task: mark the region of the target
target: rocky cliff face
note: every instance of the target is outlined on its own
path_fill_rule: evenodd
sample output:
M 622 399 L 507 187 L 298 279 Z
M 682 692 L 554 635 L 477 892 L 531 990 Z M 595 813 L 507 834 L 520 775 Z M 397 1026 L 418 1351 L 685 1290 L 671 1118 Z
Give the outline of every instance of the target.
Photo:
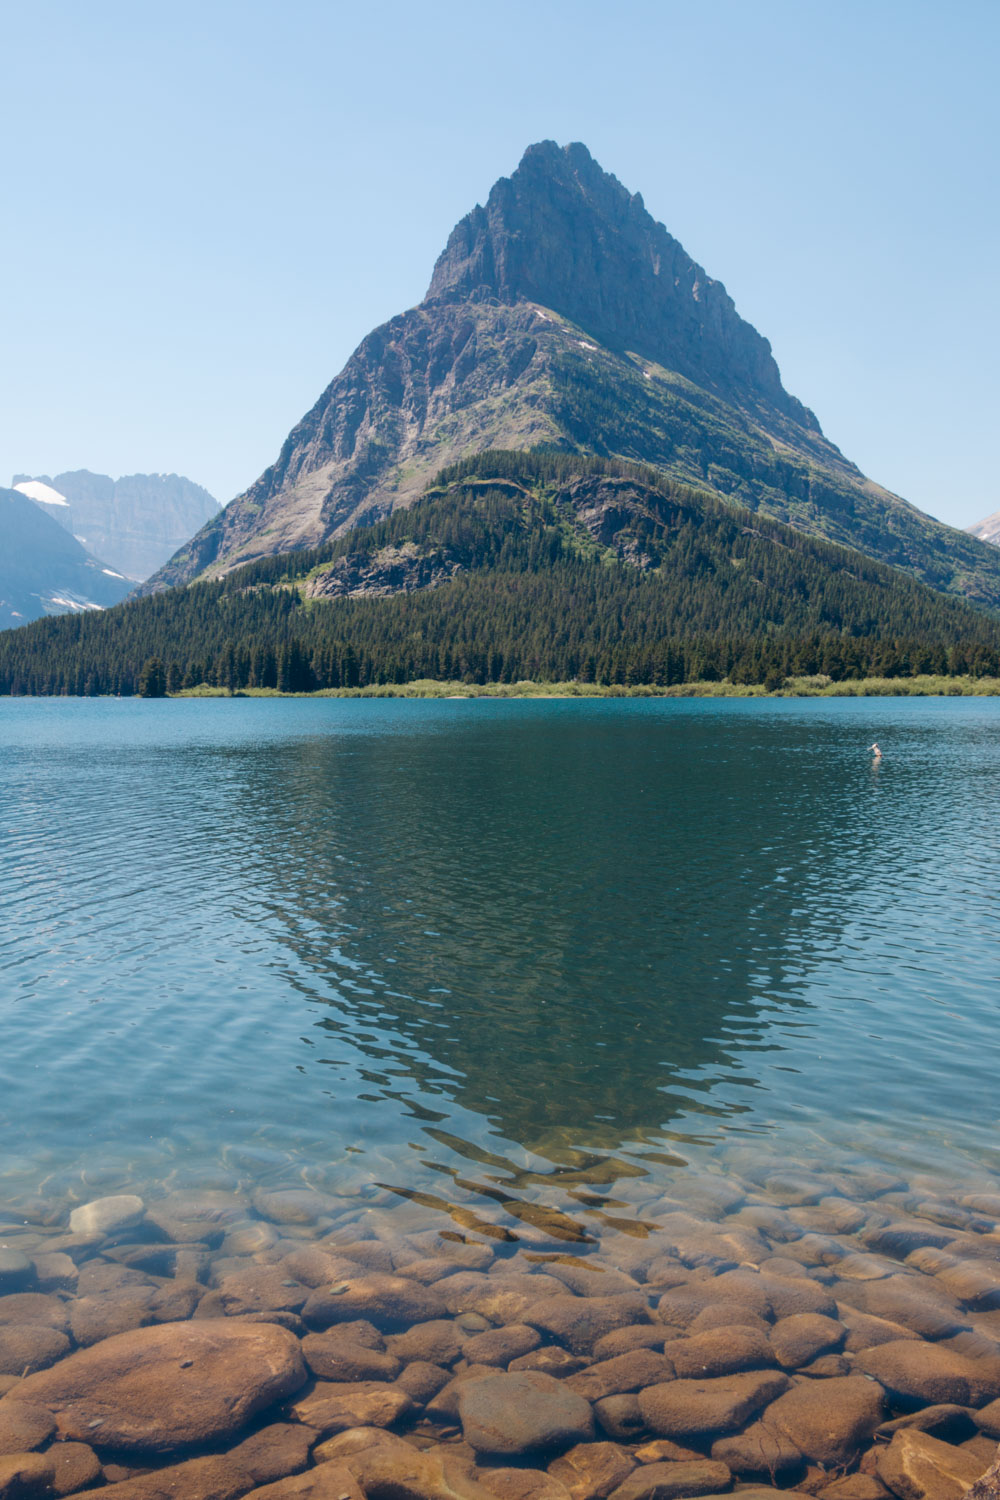
M 628 191 L 595 163 L 583 146 L 545 143 L 529 148 L 517 171 L 457 226 L 435 268 L 426 300 L 371 333 L 286 441 L 276 461 L 247 492 L 207 523 L 145 586 L 151 590 L 223 573 L 243 561 L 320 543 L 414 501 L 442 466 L 489 448 L 551 447 L 641 460 L 675 478 L 912 571 L 930 583 L 1000 605 L 1000 557 L 967 535 L 942 526 L 869 480 L 824 437 L 814 416 L 784 389 L 767 341 L 739 317 L 722 284 L 712 280 Z
M 123 600 L 129 590 L 131 582 L 87 553 L 80 543 L 29 497 L 17 491 L 0 488 L 0 532 L 4 544 L 0 564 L 0 628 L 17 626 L 47 614 L 75 613 L 108 607 Z
M 89 551 L 135 582 L 150 576 L 186 542 L 220 508 L 212 496 L 200 486 L 177 474 L 137 474 L 117 479 L 83 470 L 54 476 L 15 476 L 14 485 L 35 499 Z M 42 486 L 50 491 L 49 497 L 39 492 Z
M 513 177 L 499 179 L 483 208 L 478 206 L 455 227 L 434 271 L 426 300 L 493 297 L 510 304 L 524 298 L 556 311 L 617 352 L 630 350 L 680 373 L 701 386 L 746 405 L 758 402 L 784 412 L 801 425 L 819 431 L 815 417 L 784 390 L 768 341 L 739 316 L 723 285 L 711 278 L 646 210 L 640 194 L 630 194 L 615 177 L 603 171 L 580 143 L 561 149 L 551 140 L 529 147 Z

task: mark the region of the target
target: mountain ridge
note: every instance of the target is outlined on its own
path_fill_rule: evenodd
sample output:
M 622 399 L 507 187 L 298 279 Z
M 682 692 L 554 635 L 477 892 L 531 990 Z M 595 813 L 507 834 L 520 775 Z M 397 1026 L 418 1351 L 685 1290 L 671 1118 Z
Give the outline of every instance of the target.
M 49 488 L 57 499 L 38 494 L 31 497 L 91 552 L 137 584 L 159 569 L 219 508 L 217 501 L 201 486 L 177 473 L 138 473 L 114 478 L 83 469 L 55 475 L 14 475 L 12 487 L 28 494 L 31 486 Z
M 784 389 L 767 341 L 740 317 L 722 284 L 707 276 L 635 196 L 599 167 L 582 145 L 561 148 L 548 141 L 529 148 L 517 170 L 456 226 L 434 268 L 427 299 L 371 332 L 284 442 L 276 461 L 141 588 L 146 592 L 224 573 L 250 559 L 313 546 L 414 502 L 442 466 L 491 448 L 548 448 L 624 458 L 907 570 L 934 586 L 1000 609 L 1000 556 L 971 536 L 938 523 L 863 475 L 824 435 L 814 415 Z
M 820 431 L 815 415 L 784 390 L 769 341 L 740 317 L 723 284 L 713 279 L 647 211 L 640 193 L 632 194 L 611 174 L 603 171 L 579 141 L 562 148 L 548 139 L 528 147 L 514 175 L 497 180 L 484 206 L 477 205 L 453 230 L 435 266 L 424 304 L 486 292 L 507 303 L 522 299 L 559 312 L 618 352 L 629 350 L 662 363 L 666 354 L 677 373 L 722 392 L 755 390 L 802 425 Z M 607 276 L 606 265 L 630 264 L 631 276 Z M 597 232 L 578 234 L 583 217 L 589 216 Z M 574 247 L 572 256 L 558 253 L 560 245 Z
M 0 628 L 21 627 L 42 616 L 106 609 L 122 601 L 129 590 L 129 580 L 104 566 L 103 561 L 90 555 L 72 535 L 30 497 L 14 489 L 0 488 L 0 515 L 4 549 L 0 562 Z

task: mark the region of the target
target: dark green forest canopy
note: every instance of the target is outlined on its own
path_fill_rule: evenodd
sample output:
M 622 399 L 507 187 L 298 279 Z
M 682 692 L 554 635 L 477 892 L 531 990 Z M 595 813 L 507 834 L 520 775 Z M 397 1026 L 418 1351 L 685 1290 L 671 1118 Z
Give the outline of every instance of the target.
M 151 657 L 163 662 L 169 690 L 205 682 L 226 688 L 277 687 L 292 691 L 399 683 L 426 678 L 475 682 L 556 681 L 665 685 L 700 679 L 776 684 L 787 675 L 822 672 L 834 678 L 938 673 L 996 675 L 1000 672 L 1000 618 L 934 590 L 891 567 L 667 480 L 655 471 L 612 460 L 557 453 L 491 452 L 446 469 L 419 503 L 324 546 L 250 562 L 219 581 L 176 588 L 99 613 L 49 618 L 0 635 L 0 692 L 5 694 L 134 693 Z

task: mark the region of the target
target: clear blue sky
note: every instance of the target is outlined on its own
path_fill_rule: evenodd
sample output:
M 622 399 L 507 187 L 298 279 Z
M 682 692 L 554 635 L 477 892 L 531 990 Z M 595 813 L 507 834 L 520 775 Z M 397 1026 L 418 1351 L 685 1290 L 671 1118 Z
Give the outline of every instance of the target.
M 181 471 L 227 501 L 255 478 L 370 327 L 420 300 L 450 228 L 537 139 L 582 140 L 731 293 L 741 313 L 771 340 L 786 386 L 815 410 L 827 434 L 870 475 L 935 515 L 963 526 L 1000 507 L 997 455 L 998 71 L 1000 4 L 989 0 L 593 0 L 432 0 L 345 5 L 314 0 L 8 1 L 0 13 L 0 149 L 5 211 L 0 246 L 0 484 L 15 471 Z

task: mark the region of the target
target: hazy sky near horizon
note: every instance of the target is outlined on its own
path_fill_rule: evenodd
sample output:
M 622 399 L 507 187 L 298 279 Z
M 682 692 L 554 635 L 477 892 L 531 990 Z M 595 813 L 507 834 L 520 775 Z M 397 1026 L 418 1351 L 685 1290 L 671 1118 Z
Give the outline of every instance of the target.
M 827 435 L 870 476 L 941 519 L 965 526 L 1000 508 L 996 461 L 998 306 L 997 74 L 1000 6 L 989 0 L 812 0 L 519 0 L 487 5 L 471 0 L 377 0 L 364 7 L 308 0 L 176 0 L 165 6 L 115 0 L 0 2 L 0 150 L 6 210 L 0 245 L 0 485 L 17 473 L 179 471 L 229 501 L 274 460 L 285 437 L 372 327 L 421 299 L 449 231 L 535 139 L 582 140 L 732 295 L 741 314 L 771 340 L 786 387 L 815 411 Z

